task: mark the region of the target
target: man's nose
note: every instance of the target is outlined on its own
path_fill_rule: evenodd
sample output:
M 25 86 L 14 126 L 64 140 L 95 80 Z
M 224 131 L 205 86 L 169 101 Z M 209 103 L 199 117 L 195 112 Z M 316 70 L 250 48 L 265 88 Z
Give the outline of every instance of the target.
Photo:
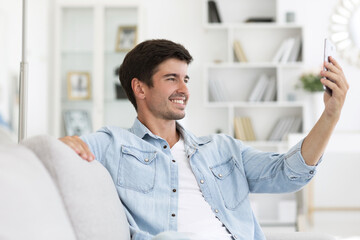
M 181 80 L 183 81 L 180 81 L 179 86 L 180 91 L 187 94 L 189 93 L 187 83 L 186 84 L 185 80 Z

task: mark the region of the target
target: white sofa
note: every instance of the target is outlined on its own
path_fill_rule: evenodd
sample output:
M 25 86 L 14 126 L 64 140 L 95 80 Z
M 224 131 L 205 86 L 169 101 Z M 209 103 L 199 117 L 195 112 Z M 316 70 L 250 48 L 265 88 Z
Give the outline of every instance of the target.
M 123 240 L 130 240 L 129 226 L 124 211 L 109 173 L 101 164 L 95 161 L 90 163 L 77 156 L 74 151 L 55 138 L 47 136 L 38 136 L 22 142 L 21 144 L 0 144 L 0 240 L 76 240 L 106 240 L 110 239 Z M 280 234 L 268 234 L 267 240 L 298 240 L 302 239 L 315 240 L 330 240 L 334 238 L 326 235 L 310 233 L 292 233 Z

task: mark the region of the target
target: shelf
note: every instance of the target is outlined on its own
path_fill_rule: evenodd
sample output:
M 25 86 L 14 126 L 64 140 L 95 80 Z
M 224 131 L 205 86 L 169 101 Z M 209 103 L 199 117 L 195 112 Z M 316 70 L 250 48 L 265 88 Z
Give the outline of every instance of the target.
M 62 113 L 67 110 L 76 109 L 84 110 L 88 112 L 92 123 L 92 129 L 98 129 L 105 125 L 112 124 L 125 127 L 129 127 L 136 115 L 131 104 L 128 100 L 115 100 L 115 83 L 119 81 L 117 76 L 115 76 L 115 69 L 120 66 L 127 52 L 120 51 L 116 51 L 116 46 L 120 41 L 121 34 L 119 32 L 121 26 L 135 26 L 137 35 L 134 39 L 134 44 L 141 40 L 140 13 L 139 15 L 140 7 L 139 3 L 123 3 L 119 2 L 107 3 L 99 2 L 83 3 L 80 1 L 71 2 L 63 0 L 58 0 L 55 9 L 56 14 L 55 23 L 55 43 L 54 66 L 54 93 L 52 97 L 54 100 L 54 108 L 53 135 L 58 136 L 64 136 L 64 123 Z M 87 100 L 68 100 L 68 72 L 85 72 L 89 75 L 90 83 L 91 99 Z
M 280 221 L 276 219 L 272 220 L 273 219 L 263 220 L 260 219 L 259 222 L 261 226 L 272 227 L 295 227 L 297 225 L 295 221 Z
M 128 53 L 126 52 L 115 51 L 107 50 L 103 53 L 106 55 L 113 55 L 120 56 L 118 55 L 122 56 L 124 56 Z
M 207 105 L 209 107 L 214 107 L 219 108 L 217 107 L 228 108 L 272 108 L 291 107 L 303 107 L 305 103 L 295 101 L 293 102 L 285 102 L 287 101 L 281 102 L 275 101 L 273 102 L 208 102 Z
M 219 68 L 217 69 L 226 68 L 232 68 L 236 69 L 237 68 L 241 69 L 246 68 L 292 68 L 296 67 L 296 68 L 304 66 L 302 62 L 277 63 L 267 62 L 222 62 L 220 63 L 212 63 L 207 65 L 208 68 Z
M 89 55 L 93 54 L 93 51 L 89 50 L 62 50 L 61 53 L 63 55 Z
M 105 103 L 113 104 L 120 103 L 129 103 L 130 101 L 126 98 L 123 99 L 105 98 Z
M 302 27 L 301 25 L 293 24 L 281 24 L 272 22 L 270 23 L 206 23 L 205 26 L 206 29 L 252 29 L 250 30 L 257 29 L 301 29 Z
M 228 134 L 243 139 L 257 139 L 253 141 L 242 141 L 247 145 L 266 152 L 277 152 L 282 153 L 288 151 L 289 146 L 287 141 L 288 133 L 294 131 L 302 131 L 304 127 L 304 103 L 297 101 L 286 101 L 294 91 L 294 86 L 302 72 L 303 66 L 303 49 L 301 45 L 303 41 L 303 26 L 296 24 L 278 22 L 284 11 L 279 5 L 282 1 L 272 0 L 216 0 L 222 23 L 207 23 L 208 9 L 207 1 L 204 0 L 204 15 L 203 24 L 209 35 L 214 36 L 210 41 L 215 43 L 220 40 L 225 43 L 221 45 L 217 44 L 226 55 L 221 57 L 213 57 L 214 62 L 207 64 L 204 68 L 204 76 L 205 80 L 204 87 L 205 106 L 214 109 L 224 109 L 227 113 L 227 127 L 221 126 L 222 129 L 228 129 Z M 279 210 L 279 202 L 290 199 L 297 203 L 296 194 L 276 194 L 276 196 L 266 196 L 262 194 L 255 197 L 249 196 L 253 205 L 254 213 L 262 227 L 285 228 L 296 229 L 297 225 L 296 219 L 297 207 L 285 208 L 281 209 L 293 213 L 294 217 L 284 218 Z M 272 18 L 275 22 L 245 23 L 246 19 L 258 17 Z M 282 140 L 280 141 L 271 141 L 267 139 Z M 219 58 L 223 62 L 215 62 Z M 260 101 L 264 99 L 273 101 Z

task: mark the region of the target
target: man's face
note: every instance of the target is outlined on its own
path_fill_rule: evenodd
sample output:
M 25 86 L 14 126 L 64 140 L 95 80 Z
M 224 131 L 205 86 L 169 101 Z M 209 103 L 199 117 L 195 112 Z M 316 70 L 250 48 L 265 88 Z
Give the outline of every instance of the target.
M 172 58 L 167 60 L 160 64 L 152 78 L 153 82 L 153 87 L 146 86 L 145 96 L 146 106 L 145 106 L 150 114 L 155 118 L 167 120 L 178 120 L 184 118 L 185 114 L 185 107 L 189 98 L 189 94 L 187 84 L 189 78 L 187 74 L 188 64 L 184 61 Z

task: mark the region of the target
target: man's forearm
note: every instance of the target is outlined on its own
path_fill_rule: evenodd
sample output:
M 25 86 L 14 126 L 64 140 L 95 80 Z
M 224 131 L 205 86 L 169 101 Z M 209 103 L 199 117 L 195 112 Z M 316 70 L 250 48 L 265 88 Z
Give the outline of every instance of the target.
M 324 112 L 319 119 L 315 125 L 306 137 L 302 145 L 301 152 L 306 164 L 312 166 L 316 165 L 320 158 L 323 154 L 333 131 L 339 118 L 338 116 L 334 116 L 330 117 Z

